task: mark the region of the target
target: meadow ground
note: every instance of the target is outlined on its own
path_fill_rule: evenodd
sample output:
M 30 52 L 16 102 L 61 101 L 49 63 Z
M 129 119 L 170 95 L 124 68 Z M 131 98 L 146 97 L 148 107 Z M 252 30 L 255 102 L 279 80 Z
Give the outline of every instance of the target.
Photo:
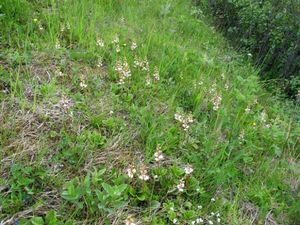
M 234 52 L 220 34 L 207 24 L 199 8 L 194 7 L 192 1 L 168 0 L 98 0 L 80 1 L 74 0 L 54 1 L 5 0 L 0 3 L 0 29 L 1 33 L 0 58 L 0 224 L 49 224 L 158 224 L 267 224 L 300 224 L 299 179 L 300 168 L 299 161 L 299 107 L 264 90 L 264 84 L 258 80 L 258 70 L 251 66 L 250 59 Z

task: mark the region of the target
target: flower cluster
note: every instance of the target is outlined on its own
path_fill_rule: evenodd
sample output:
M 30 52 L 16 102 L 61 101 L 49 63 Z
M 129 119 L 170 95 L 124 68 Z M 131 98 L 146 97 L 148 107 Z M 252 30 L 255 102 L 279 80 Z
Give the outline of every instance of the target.
M 81 88 L 82 89 L 83 89 L 87 88 L 87 84 L 85 83 L 85 79 L 82 75 L 80 78 L 80 84 L 79 84 Z
M 185 182 L 184 178 L 181 178 L 179 183 L 176 187 L 179 192 L 183 192 L 185 187 Z M 187 165 L 184 167 L 184 171 L 186 176 L 190 176 L 194 170 L 192 166 L 191 165 Z
M 134 63 L 134 67 L 142 70 L 143 71 L 149 72 L 150 70 L 149 62 L 148 61 L 146 57 L 144 60 L 139 59 L 141 58 L 135 57 Z
M 239 135 L 239 142 L 240 144 L 244 143 L 245 139 L 245 134 L 244 130 L 242 130 Z
M 155 154 L 154 152 L 155 161 L 158 162 L 162 161 L 164 158 L 164 156 L 162 152 L 161 147 L 160 145 L 157 145 L 156 150 Z
M 59 108 L 64 109 L 62 110 L 66 112 L 67 111 L 74 105 L 71 99 L 68 98 L 64 95 L 62 95 L 61 99 L 60 99 L 58 104 L 59 106 Z
M 129 178 L 134 178 L 134 177 L 139 171 L 138 178 L 141 180 L 146 181 L 150 179 L 150 175 L 149 177 L 148 172 L 146 167 L 144 164 L 140 165 L 138 171 L 134 165 L 129 165 L 127 169 L 126 168 L 126 172 Z
M 117 61 L 115 66 L 115 70 L 118 74 L 119 76 L 119 84 L 124 84 L 126 79 L 129 79 L 127 78 L 131 77 L 131 71 L 127 62 L 125 58 L 123 61 L 119 60 Z
M 193 224 L 191 225 L 203 223 L 205 221 L 200 217 L 190 223 Z
M 192 173 L 194 170 L 192 166 L 190 165 L 186 165 L 188 166 L 185 166 L 184 170 L 186 175 L 188 175 L 192 174 Z
M 149 73 L 146 77 L 146 84 L 147 86 L 151 85 L 151 79 Z
M 207 224 L 213 225 L 213 223 L 214 225 L 213 220 L 216 220 L 218 224 L 219 223 L 221 222 L 220 213 L 217 213 L 211 212 L 209 218 L 207 222 L 209 223 Z
M 60 29 L 61 32 L 64 32 L 65 31 L 65 27 L 64 24 L 61 24 Z
M 225 90 L 229 90 L 229 83 L 227 81 L 224 86 Z
M 186 131 L 188 130 L 190 126 L 194 121 L 192 114 L 190 113 L 186 115 L 179 113 L 181 112 L 176 112 L 174 116 L 177 121 L 181 123 L 182 128 Z
M 216 111 L 219 109 L 221 104 L 222 98 L 221 93 L 220 95 L 217 91 L 217 86 L 215 82 L 212 85 L 210 90 L 209 91 L 210 96 L 211 94 L 211 99 L 213 106 L 213 110 Z
M 115 46 L 116 48 L 116 52 L 119 53 L 120 52 L 119 37 L 120 36 L 116 35 L 115 36 L 112 41 L 112 42 Z
M 96 45 L 100 47 L 104 47 L 104 42 L 101 38 L 97 38 L 96 43 Z
M 159 81 L 160 79 L 159 71 L 157 67 L 154 68 L 154 72 L 153 76 L 155 81 Z
M 136 170 L 135 166 L 131 165 L 129 165 L 129 166 L 126 170 L 127 175 L 131 178 L 133 178 L 137 171 Z
M 204 83 L 202 79 L 198 80 L 200 81 L 194 81 L 193 85 L 195 89 L 199 87 L 197 86 L 202 86 Z
M 245 110 L 245 113 L 248 114 L 251 112 L 251 109 L 249 105 L 248 105 Z
M 56 70 L 55 73 L 56 76 L 61 77 L 65 76 L 65 75 L 62 71 L 58 70 Z
M 55 47 L 56 49 L 60 49 L 61 47 L 60 43 L 58 39 L 56 39 Z
M 39 28 L 40 31 L 41 29 L 41 31 L 45 29 L 43 27 L 41 21 L 39 21 L 39 20 L 35 18 L 35 19 L 32 20 L 36 23 L 37 23 L 37 24 Z
M 125 225 L 136 225 L 137 224 L 135 218 L 133 216 L 129 215 L 126 219 L 125 221 Z
M 143 165 L 140 167 L 140 171 L 138 172 L 140 172 L 139 179 L 145 181 L 146 181 L 150 179 L 150 175 L 149 177 L 147 169 L 145 165 Z
M 113 44 L 119 44 L 119 36 L 117 35 L 115 35 L 112 41 Z
M 298 92 L 296 96 L 297 101 L 300 102 L 300 90 L 298 90 Z
M 185 183 L 184 179 L 181 179 L 178 185 L 176 186 L 178 191 L 181 192 L 183 192 L 184 191 Z
M 260 118 L 261 122 L 264 126 L 266 128 L 270 128 L 271 126 L 271 125 L 267 123 L 267 113 L 264 111 L 261 112 L 261 117 Z
M 103 66 L 103 61 L 102 57 L 98 59 L 97 66 L 99 68 Z
M 220 108 L 221 103 L 222 99 L 221 95 L 215 95 L 213 99 L 213 110 L 216 111 Z
M 63 24 L 61 24 L 60 27 L 60 31 L 63 32 L 65 31 L 65 28 L 68 30 L 70 30 L 70 25 L 68 21 L 66 24 L 66 26 L 66 28 L 65 25 Z
M 130 47 L 132 51 L 136 49 L 137 47 L 137 43 L 136 42 L 132 42 L 131 47 Z

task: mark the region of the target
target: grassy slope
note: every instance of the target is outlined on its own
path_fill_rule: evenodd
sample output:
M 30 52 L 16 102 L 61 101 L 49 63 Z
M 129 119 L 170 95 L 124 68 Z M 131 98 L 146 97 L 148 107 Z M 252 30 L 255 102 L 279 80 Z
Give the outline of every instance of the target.
M 189 224 L 200 216 L 207 223 L 218 219 L 208 215 L 213 211 L 221 214 L 221 224 L 250 224 L 255 218 L 259 225 L 273 218 L 280 224 L 297 224 L 299 201 L 297 173 L 299 173 L 299 119 L 298 108 L 278 100 L 264 91 L 259 83 L 256 70 L 250 66 L 248 61 L 231 50 L 221 36 L 190 12 L 196 12 L 188 1 L 175 0 L 123 1 L 96 0 L 86 1 L 47 1 L 27 3 L 23 0 L 7 1 L 2 2 L 1 32 L 2 32 L 0 83 L 1 92 L 0 137 L 1 176 L 0 181 L 0 219 L 6 224 L 26 218 L 36 224 L 43 219 L 49 222 L 52 212 L 60 222 L 74 221 L 83 224 L 122 224 L 129 213 L 137 220 L 155 224 L 171 224 L 175 218 L 182 224 Z M 99 207 L 96 191 L 108 192 L 103 185 L 103 181 L 115 185 L 128 184 L 121 194 L 121 207 L 113 205 L 120 196 L 109 196 L 103 207 Z M 151 173 L 151 179 L 145 182 L 121 176 L 129 164 L 139 165 L 143 161 Z M 190 163 L 194 167 L 193 177 L 187 177 L 185 193 L 170 192 L 183 176 L 181 168 Z M 115 69 L 116 61 L 122 59 L 128 62 L 132 75 L 123 85 L 118 84 L 119 77 Z M 176 111 L 185 114 L 191 112 L 194 120 L 186 132 L 174 118 Z M 159 143 L 166 158 L 159 170 L 153 162 L 153 155 Z M 133 67 L 136 56 L 149 62 L 149 72 Z M 93 168 L 107 168 L 98 182 Z M 63 191 L 71 179 L 78 193 Z M 111 42 L 117 34 L 120 40 L 120 53 L 116 51 L 117 45 Z M 156 82 L 153 76 L 157 66 L 161 78 Z M 97 46 L 96 38 L 104 40 L 104 47 Z M 133 40 L 139 46 L 134 50 L 129 49 Z M 153 174 L 162 175 L 162 180 L 154 181 Z M 96 66 L 101 57 L 104 64 L 100 67 Z M 146 85 L 148 73 L 151 79 L 151 85 Z M 173 204 L 176 214 L 169 209 Z M 92 182 L 83 177 L 91 177 Z M 88 85 L 82 88 L 79 83 Z M 210 202 L 214 196 L 216 202 Z

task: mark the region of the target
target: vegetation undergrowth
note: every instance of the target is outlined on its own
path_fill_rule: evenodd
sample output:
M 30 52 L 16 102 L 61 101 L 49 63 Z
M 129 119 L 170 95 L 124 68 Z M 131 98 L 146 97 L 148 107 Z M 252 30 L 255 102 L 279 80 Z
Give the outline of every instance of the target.
M 203 1 L 196 1 L 207 15 L 212 15 L 214 23 L 231 42 L 234 47 L 247 53 L 249 57 L 253 59 L 253 64 L 260 66 L 260 77 L 268 81 L 269 84 L 273 83 L 273 85 L 269 85 L 268 89 L 272 91 L 272 89 L 280 89 L 286 96 L 294 99 L 300 102 L 300 41 L 299 37 L 300 33 L 300 0 L 273 0 L 269 1 L 251 0 L 225 0 Z
M 0 67 L 1 108 L 0 119 L 0 155 L 1 159 L 0 196 L 0 224 L 128 224 L 299 224 L 299 108 L 266 92 L 258 80 L 257 71 L 247 59 L 231 50 L 220 34 L 195 16 L 201 12 L 190 1 L 172 0 L 122 0 L 117 1 L 103 0 L 78 1 L 74 0 L 54 1 L 5 0 L 0 3 L 1 40 Z

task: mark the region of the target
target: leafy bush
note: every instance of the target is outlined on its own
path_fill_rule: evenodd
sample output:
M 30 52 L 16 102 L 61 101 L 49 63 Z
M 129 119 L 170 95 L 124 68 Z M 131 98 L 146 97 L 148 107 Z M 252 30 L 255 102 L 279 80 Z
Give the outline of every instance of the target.
M 264 1 L 258 0 L 213 0 L 208 3 L 212 10 L 216 24 L 225 32 L 226 36 L 240 47 L 252 53 L 254 57 L 254 62 L 262 67 L 262 74 L 263 78 L 272 79 L 278 79 L 285 82 L 284 87 L 289 96 L 296 95 L 299 89 L 300 65 L 300 0 L 268 0 Z

